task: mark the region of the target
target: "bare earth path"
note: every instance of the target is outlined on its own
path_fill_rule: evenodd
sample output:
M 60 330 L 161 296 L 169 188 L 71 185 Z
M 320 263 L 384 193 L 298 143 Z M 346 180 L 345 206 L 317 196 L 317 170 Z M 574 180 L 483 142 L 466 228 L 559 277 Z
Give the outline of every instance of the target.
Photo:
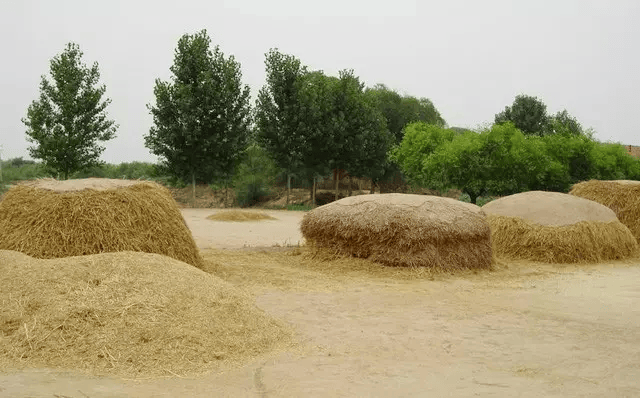
M 134 381 L 93 377 L 47 370 L 22 371 L 0 375 L 0 397 L 212 397 L 332 397 L 355 396 L 392 397 L 640 397 L 640 269 L 637 265 L 605 264 L 579 268 L 555 269 L 526 265 L 527 270 L 509 278 L 500 278 L 500 274 L 411 281 L 347 280 L 331 289 L 261 288 L 255 290 L 257 304 L 266 311 L 289 322 L 298 330 L 303 346 L 299 351 L 282 353 L 224 373 L 190 379 L 174 378 Z M 185 218 L 202 248 L 213 247 L 271 246 L 296 237 L 300 214 L 288 214 L 269 224 L 247 223 L 226 227 L 204 219 L 212 210 L 185 209 Z M 271 234 L 239 238 L 234 228 L 245 228 L 257 231 L 268 225 Z

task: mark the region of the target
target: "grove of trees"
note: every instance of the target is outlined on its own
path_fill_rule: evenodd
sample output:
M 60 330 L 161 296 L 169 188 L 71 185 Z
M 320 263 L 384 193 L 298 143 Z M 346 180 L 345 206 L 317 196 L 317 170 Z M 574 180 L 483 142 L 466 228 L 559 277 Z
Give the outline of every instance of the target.
M 265 56 L 266 80 L 252 108 L 249 86 L 243 83 L 240 63 L 213 45 L 206 29 L 194 34 L 184 34 L 177 42 L 169 81 L 156 80 L 154 90 L 155 102 L 148 105 L 154 123 L 144 137 L 147 148 L 161 159 L 156 171 L 141 167 L 145 175 L 157 174 L 160 169 L 179 181 L 192 184 L 195 193 L 195 183 L 233 183 L 242 200 L 238 203 L 249 205 L 266 192 L 277 173 L 285 174 L 289 187 L 292 178 L 308 181 L 313 199 L 317 179 L 338 170 L 351 176 L 369 178 L 374 184 L 400 175 L 409 185 L 437 190 L 460 189 L 474 204 L 480 196 L 510 194 L 528 190 L 548 190 L 566 192 L 573 183 L 589 179 L 640 179 L 640 161 L 628 155 L 621 145 L 598 142 L 566 109 L 550 115 L 543 101 L 533 96 L 517 95 L 512 104 L 494 116 L 494 124 L 478 131 L 448 125 L 431 100 L 402 94 L 380 83 L 367 88 L 353 70 L 343 69 L 335 76 L 311 69 L 295 56 L 272 48 Z M 82 54 L 77 44 L 69 43 L 62 54 L 52 58 L 50 68 L 51 80 L 42 77 L 40 98 L 30 105 L 23 120 L 28 138 L 35 145 L 29 149 L 31 157 L 42 160 L 46 169 L 65 178 L 88 174 L 101 165 L 99 158 L 104 149 L 99 143 L 113 138 L 118 126 L 107 117 L 106 109 L 111 101 L 103 98 L 106 88 L 99 84 L 98 64 L 88 67 L 81 62 Z M 127 165 L 121 173 L 134 175 L 139 167 Z

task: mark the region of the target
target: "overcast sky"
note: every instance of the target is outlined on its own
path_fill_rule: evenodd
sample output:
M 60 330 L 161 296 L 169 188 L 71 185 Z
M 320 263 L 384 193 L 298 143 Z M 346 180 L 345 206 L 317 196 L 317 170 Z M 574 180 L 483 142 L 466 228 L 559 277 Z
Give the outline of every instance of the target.
M 264 81 L 264 55 L 272 46 L 298 57 L 312 69 L 320 69 L 331 75 L 350 67 L 369 86 L 380 82 L 403 93 L 431 99 L 450 126 L 474 127 L 487 123 L 520 93 L 537 96 L 546 103 L 551 114 L 565 108 L 585 126 L 597 130 L 596 139 L 640 146 L 640 0 L 441 0 L 437 1 L 385 0 L 226 0 L 139 1 L 135 0 L 0 0 L 0 142 L 3 159 L 28 155 L 22 120 L 30 103 L 38 97 L 40 76 L 49 72 L 49 60 L 62 51 L 68 41 L 80 44 L 87 65 L 97 61 L 111 102 L 108 114 L 120 125 L 116 139 L 108 142 L 102 158 L 108 162 L 155 160 L 142 142 L 152 122 L 145 105 L 153 101 L 154 79 L 167 79 L 178 37 L 206 28 L 213 41 L 227 55 L 233 54 L 242 65 L 245 84 L 250 84 L 254 97 Z

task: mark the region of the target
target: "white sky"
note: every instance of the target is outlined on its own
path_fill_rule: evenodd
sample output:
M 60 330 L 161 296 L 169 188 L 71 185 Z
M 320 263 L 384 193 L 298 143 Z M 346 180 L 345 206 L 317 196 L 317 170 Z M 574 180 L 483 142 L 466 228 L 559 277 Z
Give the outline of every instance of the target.
M 494 121 L 493 117 L 521 93 L 537 96 L 546 103 L 551 114 L 565 108 L 585 126 L 595 128 L 598 139 L 640 146 L 640 124 L 634 119 L 640 110 L 640 0 L 442 0 L 438 1 L 382 0 L 235 0 L 127 1 L 121 0 L 0 0 L 0 142 L 3 159 L 20 156 L 28 157 L 24 126 L 20 121 L 31 101 L 37 98 L 40 76 L 48 73 L 50 59 L 62 51 L 69 40 L 80 44 L 87 65 L 98 60 L 108 97 L 113 100 L 108 113 L 120 126 L 116 139 L 108 142 L 102 158 L 108 162 L 155 160 L 142 142 L 152 122 L 145 104 L 152 103 L 155 78 L 167 79 L 177 41 L 182 34 L 207 29 L 213 41 L 227 55 L 233 54 L 242 65 L 245 83 L 250 85 L 254 97 L 264 81 L 264 55 L 272 46 L 298 57 L 308 66 L 334 75 L 339 69 L 352 68 L 367 85 L 382 83 L 410 95 L 430 98 L 451 126 L 474 127 Z

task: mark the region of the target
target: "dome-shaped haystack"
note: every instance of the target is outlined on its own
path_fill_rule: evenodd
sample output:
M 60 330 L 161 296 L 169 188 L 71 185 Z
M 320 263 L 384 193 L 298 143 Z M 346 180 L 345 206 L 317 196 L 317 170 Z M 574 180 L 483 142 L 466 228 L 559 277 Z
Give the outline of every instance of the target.
M 60 181 L 49 179 L 31 181 L 11 188 L 0 203 L 0 249 L 18 251 L 37 258 L 54 258 L 123 251 L 135 251 L 162 254 L 198 267 L 202 264 L 199 251 L 176 203 L 167 189 L 155 183 L 150 182 L 89 178 L 91 179 Z
M 620 223 L 612 210 L 596 202 L 563 193 L 533 191 L 513 195 L 490 202 L 482 208 L 488 216 L 489 223 L 491 227 L 494 254 L 499 257 L 556 263 L 570 263 L 593 262 L 627 258 L 636 254 L 638 249 L 637 242 L 627 227 Z
M 301 231 L 306 240 L 316 247 L 327 248 L 338 252 L 395 266 L 422 266 L 452 269 L 489 268 L 492 262 L 490 231 L 485 215 L 479 207 L 448 198 L 422 195 L 396 194 L 374 194 L 348 197 L 314 209 L 306 214 L 301 224 Z
M 291 345 L 293 334 L 289 327 L 257 308 L 252 298 L 219 278 L 187 264 L 162 255 L 136 252 L 124 252 L 52 259 L 35 259 L 19 252 L 0 250 L 0 369 L 51 368 L 130 377 L 185 376 L 220 370 L 253 360 L 259 355 Z
M 576 184 L 571 189 L 570 194 L 597 202 L 608 207 L 614 211 L 619 221 L 627 226 L 635 237 L 640 241 L 640 181 L 619 180 L 613 181 L 590 180 Z

